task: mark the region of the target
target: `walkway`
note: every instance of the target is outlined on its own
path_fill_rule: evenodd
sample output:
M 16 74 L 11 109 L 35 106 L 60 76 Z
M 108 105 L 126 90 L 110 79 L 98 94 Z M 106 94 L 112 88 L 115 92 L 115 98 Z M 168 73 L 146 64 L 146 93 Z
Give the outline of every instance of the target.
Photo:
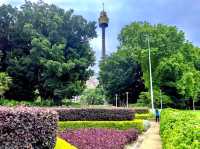
M 151 122 L 151 126 L 148 130 L 147 132 L 146 132 L 138 138 L 137 142 L 131 145 L 126 147 L 126 149 L 162 149 L 161 139 L 159 133 L 159 124 L 155 122 Z

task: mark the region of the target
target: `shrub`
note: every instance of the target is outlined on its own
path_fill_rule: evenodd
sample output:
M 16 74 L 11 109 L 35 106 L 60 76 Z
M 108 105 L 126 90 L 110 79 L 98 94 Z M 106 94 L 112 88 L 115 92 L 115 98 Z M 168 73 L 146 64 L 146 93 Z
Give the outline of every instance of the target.
M 9 91 L 10 86 L 12 83 L 12 79 L 8 74 L 4 72 L 0 72 L 0 95 L 1 99 L 3 95 L 8 89 Z
M 72 130 L 67 130 L 59 134 L 61 138 L 65 139 L 67 141 L 76 146 L 80 149 L 123 149 L 125 145 L 132 142 L 136 140 L 138 136 L 138 132 L 134 129 L 129 130 L 125 131 L 121 131 L 112 129 L 101 129 L 92 128 L 88 129 L 84 129 Z
M 168 109 L 161 111 L 161 113 L 160 132 L 164 149 L 195 149 L 200 148 L 200 112 L 188 111 L 183 111 Z
M 124 120 L 130 120 L 134 119 L 134 110 L 130 109 L 123 109 L 125 108 L 117 109 L 96 109 L 92 108 L 82 109 L 78 109 L 60 108 L 53 108 L 58 112 L 59 116 L 59 120 L 62 121 L 79 121 L 84 120 L 82 121 L 91 120 L 96 120 L 100 121 L 111 120 L 115 121 Z
M 64 140 L 58 137 L 57 138 L 56 144 L 54 149 L 78 149 Z
M 71 129 L 88 128 L 110 128 L 124 130 L 132 128 L 135 128 L 139 130 L 139 132 L 140 132 L 144 131 L 144 127 L 143 120 L 133 120 L 131 121 L 62 121 L 58 122 L 58 125 L 60 130 Z
M 13 149 L 18 149 L 16 148 L 24 149 L 28 149 L 32 148 L 36 149 L 47 148 L 52 149 L 54 146 L 56 138 L 57 124 L 58 117 L 56 112 L 51 110 L 38 108 L 17 107 L 13 108 L 4 107 L 0 107 L 0 148 Z
M 153 120 L 154 118 L 154 114 L 152 113 L 138 114 L 136 112 L 135 117 L 135 119 L 140 119 L 149 120 Z
M 149 113 L 149 108 L 145 107 L 140 107 L 138 108 L 134 108 L 135 113 L 140 114 L 145 114 Z
M 94 89 L 86 89 L 81 96 L 81 97 L 80 99 L 83 104 L 94 105 L 100 105 L 104 104 L 104 101 L 105 97 L 101 88 L 99 87 L 98 87 Z

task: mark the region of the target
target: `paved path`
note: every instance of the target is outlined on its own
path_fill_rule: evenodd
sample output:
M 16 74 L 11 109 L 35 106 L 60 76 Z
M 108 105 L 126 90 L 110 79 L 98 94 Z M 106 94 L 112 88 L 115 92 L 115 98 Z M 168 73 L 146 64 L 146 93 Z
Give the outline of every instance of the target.
M 126 147 L 125 149 L 162 149 L 161 139 L 159 133 L 159 124 L 155 122 L 151 122 L 151 126 L 143 135 L 139 136 L 139 137 L 136 143 L 135 143 L 131 145 Z

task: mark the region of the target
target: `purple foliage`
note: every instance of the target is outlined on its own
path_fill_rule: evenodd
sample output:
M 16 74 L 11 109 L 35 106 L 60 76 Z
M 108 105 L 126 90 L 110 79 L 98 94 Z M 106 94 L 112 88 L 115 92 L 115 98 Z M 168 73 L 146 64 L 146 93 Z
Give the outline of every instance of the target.
M 61 138 L 65 139 L 67 141 L 80 149 L 123 149 L 125 145 L 132 142 L 136 140 L 138 136 L 138 131 L 134 129 L 130 129 L 125 131 L 116 130 L 112 129 L 104 129 L 91 128 L 87 129 L 69 130 L 64 131 L 59 134 Z
M 92 108 L 82 109 L 78 109 L 60 108 L 55 108 L 59 115 L 59 120 L 62 121 L 72 121 L 89 120 L 97 120 L 101 121 L 110 120 L 114 121 L 125 120 L 133 120 L 134 118 L 134 110 L 132 109 L 121 108 L 117 109 L 96 109 Z
M 3 149 L 40 149 L 44 148 L 53 149 L 55 144 L 57 129 L 57 125 L 58 117 L 57 112 L 47 109 L 38 108 L 18 107 L 11 108 L 5 107 L 0 107 L 0 148 Z

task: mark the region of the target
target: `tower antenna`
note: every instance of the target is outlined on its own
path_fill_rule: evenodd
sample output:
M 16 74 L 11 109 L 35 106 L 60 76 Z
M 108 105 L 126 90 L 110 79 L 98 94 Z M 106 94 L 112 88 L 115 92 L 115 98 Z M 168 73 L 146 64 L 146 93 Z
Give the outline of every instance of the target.
M 106 12 L 104 10 L 104 3 L 102 3 L 103 7 L 103 9 L 100 13 L 100 16 L 98 20 L 99 22 L 99 26 L 102 30 L 102 59 L 104 59 L 106 55 L 106 50 L 105 46 L 106 48 L 105 43 L 105 31 L 108 26 L 109 20 L 109 19 Z

